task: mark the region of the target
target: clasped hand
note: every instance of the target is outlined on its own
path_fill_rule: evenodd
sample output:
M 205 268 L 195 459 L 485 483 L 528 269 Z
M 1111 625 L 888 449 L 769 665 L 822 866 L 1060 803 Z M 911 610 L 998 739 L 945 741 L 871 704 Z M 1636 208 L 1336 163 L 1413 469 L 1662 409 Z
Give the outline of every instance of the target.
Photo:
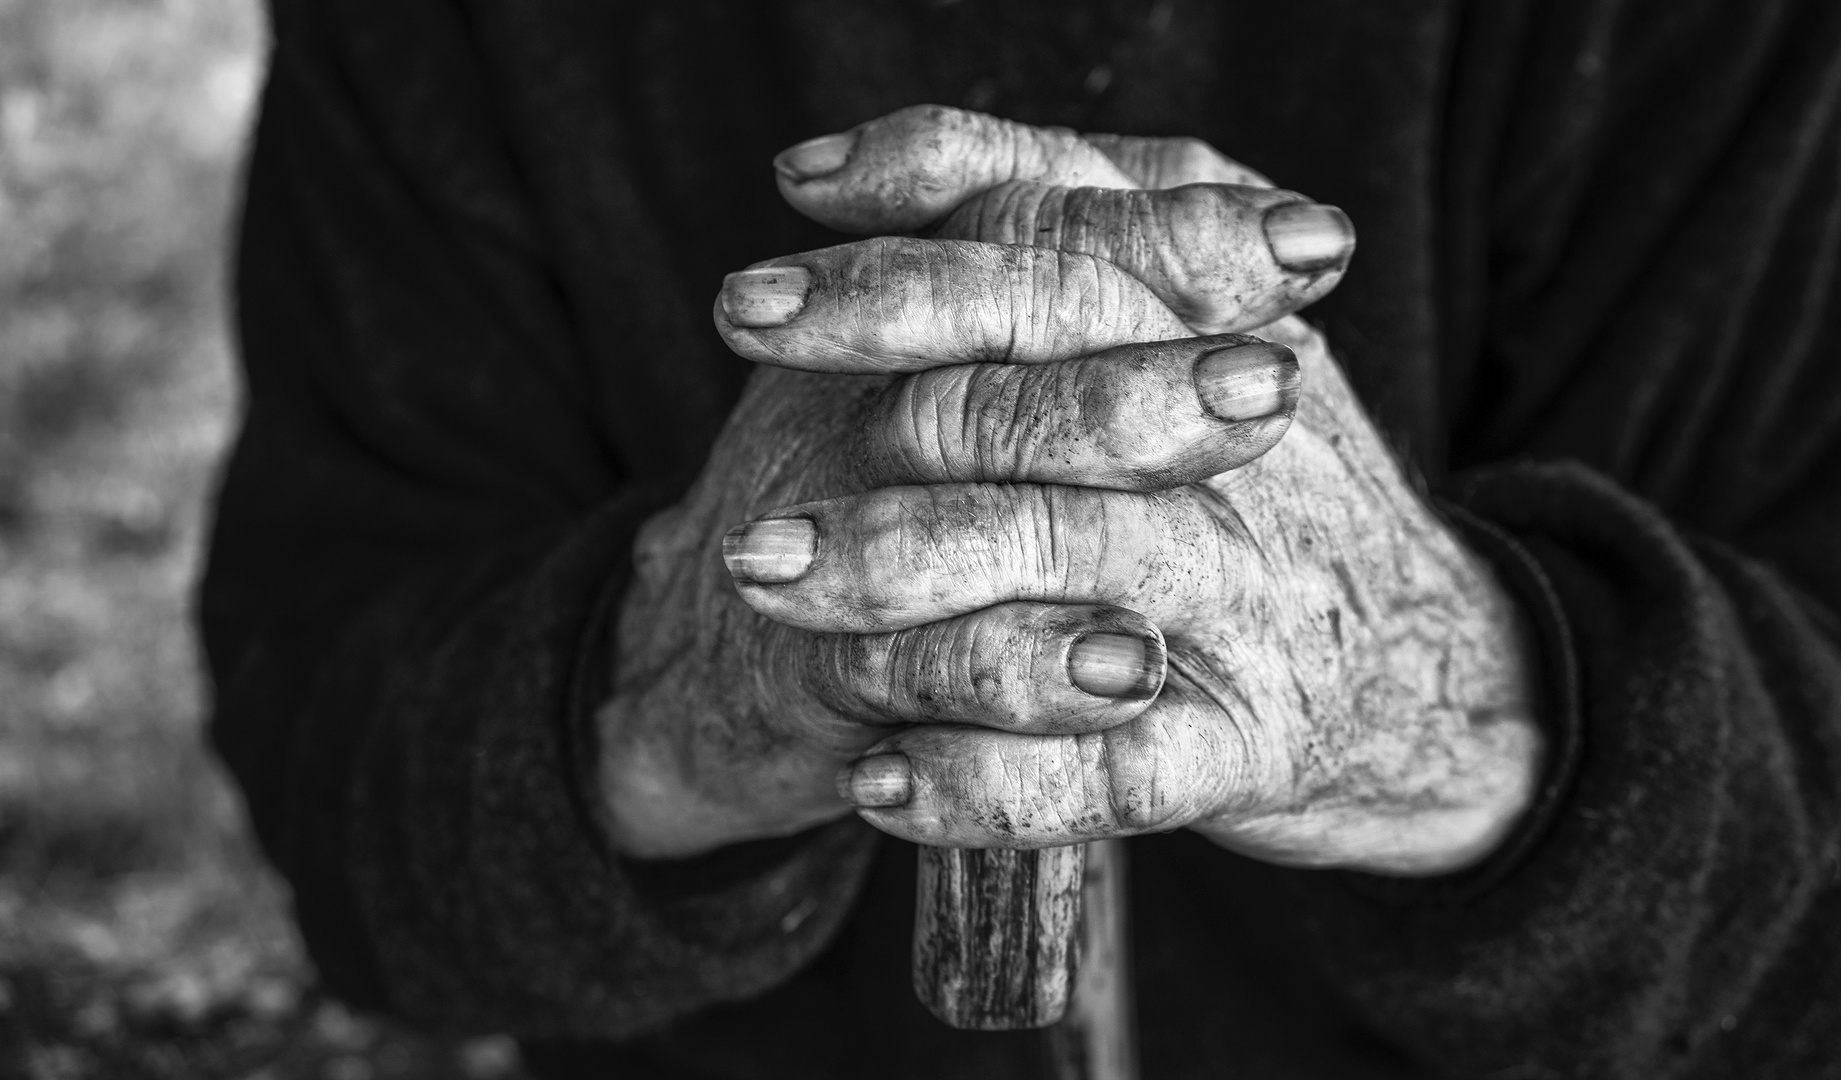
M 732 350 L 761 365 L 692 492 L 644 528 L 620 625 L 615 695 L 598 714 L 605 817 L 616 846 L 632 855 L 670 858 L 809 827 L 852 810 L 888 833 L 939 846 L 1032 847 L 1189 826 L 1232 849 L 1280 863 L 1427 875 L 1468 865 L 1497 845 L 1532 798 L 1542 745 L 1528 705 L 1526 648 L 1515 610 L 1489 571 L 1420 500 L 1356 400 L 1319 334 L 1289 315 L 1336 286 L 1354 246 L 1342 213 L 1282 190 L 1196 141 L 1087 137 L 922 106 L 789 150 L 778 162 L 782 194 L 806 215 L 875 238 L 775 260 L 729 276 L 714 321 Z

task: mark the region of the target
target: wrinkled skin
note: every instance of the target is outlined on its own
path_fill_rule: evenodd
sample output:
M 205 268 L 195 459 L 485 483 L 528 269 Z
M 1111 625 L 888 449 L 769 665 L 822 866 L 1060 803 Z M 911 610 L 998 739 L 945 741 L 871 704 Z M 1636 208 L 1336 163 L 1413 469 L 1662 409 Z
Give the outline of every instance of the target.
M 619 848 L 640 856 L 686 856 L 739 840 L 790 833 L 851 811 L 833 778 L 873 825 L 915 841 L 954 846 L 1039 846 L 1185 826 L 1269 861 L 1416 875 L 1456 869 L 1488 854 L 1529 802 L 1540 760 L 1517 615 L 1491 574 L 1420 501 L 1353 396 L 1321 337 L 1289 314 L 1332 290 L 1345 264 L 1281 265 L 1261 226 L 1272 208 L 1305 202 L 1195 141 L 1082 137 L 924 106 L 890 115 L 826 145 L 849 148 L 843 166 L 809 178 L 783 168 L 780 189 L 800 211 L 834 226 L 883 234 L 934 225 L 930 239 L 885 236 L 778 260 L 732 279 L 716 307 L 716 326 L 737 353 L 762 364 L 693 491 L 641 533 L 636 584 L 622 611 L 615 695 L 600 714 L 607 824 Z M 1198 359 L 1221 347 L 1267 357 L 1248 332 L 1289 345 L 1303 374 L 1301 400 L 1277 368 L 1261 415 L 1218 419 L 1198 402 Z M 792 575 L 734 579 L 724 565 L 724 531 L 759 518 L 810 520 L 816 553 Z M 1154 697 L 1086 693 L 1069 676 L 1072 643 L 1094 630 L 1141 638 Z M 806 289 L 789 318 L 748 306 L 750 283 L 769 271 Z

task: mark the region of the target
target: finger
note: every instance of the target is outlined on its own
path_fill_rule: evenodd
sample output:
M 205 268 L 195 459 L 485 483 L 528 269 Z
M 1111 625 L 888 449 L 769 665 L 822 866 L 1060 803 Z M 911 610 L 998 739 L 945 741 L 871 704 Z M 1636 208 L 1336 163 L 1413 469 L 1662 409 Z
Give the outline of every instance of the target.
M 1269 188 L 1275 186 L 1264 175 L 1224 155 L 1204 141 L 1189 137 L 1146 137 L 1103 134 L 1084 134 L 1083 139 L 1102 153 L 1139 186 L 1152 189 L 1169 188 L 1198 183 L 1214 183 Z
M 938 219 L 969 195 L 1010 179 L 1029 179 L 1055 184 L 1103 187 L 1133 187 L 1133 182 L 1103 153 L 1070 129 L 1038 127 L 944 106 L 922 105 L 905 108 L 842 133 L 817 137 L 786 150 L 774 160 L 780 190 L 789 203 L 814 220 L 843 231 L 869 233 L 910 231 Z
M 1150 496 L 1098 489 L 1020 484 L 944 484 L 890 488 L 788 508 L 732 529 L 724 539 L 723 557 L 744 602 L 776 621 L 808 630 L 871 634 L 921 625 L 1010 601 L 1117 605 L 1139 611 L 1171 634 L 1192 623 L 1198 598 L 1210 597 L 1209 609 L 1231 608 L 1242 594 L 1251 551 L 1232 516 L 1203 510 L 1204 488 L 1188 487 Z
M 960 205 L 939 227 L 939 236 L 997 244 L 1029 244 L 1101 257 L 1134 275 L 1199 334 L 1248 331 L 1291 313 L 1328 294 L 1341 279 L 1355 248 L 1354 228 L 1340 209 L 1313 203 L 1290 191 L 1203 183 L 1159 191 L 1072 188 L 1013 181 L 998 186 Z
M 1216 708 L 1173 678 L 1157 702 L 1131 722 L 1100 732 L 1063 736 L 1032 736 L 962 727 L 919 727 L 886 740 L 840 775 L 839 791 L 871 824 L 898 837 L 935 846 L 980 848 L 1049 846 L 1177 828 L 1257 798 L 1259 769 L 1251 744 Z
M 715 309 L 715 325 L 736 354 L 760 363 L 824 372 L 885 373 L 980 361 L 1032 364 L 1085 355 L 1116 345 L 1188 336 L 1189 330 L 1143 283 L 1105 259 L 1038 248 L 896 237 L 881 237 L 784 258 L 727 276 Z
M 995 606 L 964 616 L 886 635 L 821 635 L 813 640 L 805 678 L 809 690 L 836 712 L 871 723 L 959 723 L 1025 733 L 1066 733 L 1094 731 L 1116 726 L 1142 711 L 1161 688 L 1165 672 L 1164 640 L 1154 624 L 1135 612 L 1115 607 L 1018 603 Z
M 892 382 L 874 403 L 845 451 L 863 488 L 960 482 L 1028 482 L 1157 492 L 1237 469 L 1269 451 L 1286 432 L 1299 399 L 1301 379 L 1297 358 L 1287 346 L 1240 335 L 1126 345 L 1086 358 L 1042 365 L 967 364 L 928 370 Z

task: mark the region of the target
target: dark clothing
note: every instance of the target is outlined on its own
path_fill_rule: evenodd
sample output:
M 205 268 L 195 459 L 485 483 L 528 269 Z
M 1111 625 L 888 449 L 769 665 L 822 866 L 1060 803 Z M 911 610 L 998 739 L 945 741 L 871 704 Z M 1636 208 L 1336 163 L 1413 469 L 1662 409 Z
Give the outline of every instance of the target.
M 1195 135 L 1356 221 L 1362 247 L 1340 291 L 1313 310 L 1374 414 L 1542 626 L 1543 714 L 1557 746 L 1540 810 L 1509 846 L 1473 873 L 1423 883 L 1263 868 L 1185 833 L 1131 842 L 1145 1077 L 1796 1077 L 1841 1074 L 1841 442 L 1841 123 L 1841 5 L 1829 0 L 1244 0 L 879 1 L 275 0 L 276 57 L 251 165 L 239 281 L 250 411 L 224 489 L 201 611 L 218 692 L 215 738 L 244 786 L 264 845 L 293 884 L 312 954 L 337 992 L 431 1025 L 605 1044 L 584 1067 L 606 1077 L 1016 1077 L 1038 1067 L 1036 1036 L 951 1033 L 926 1016 L 907 988 L 913 852 L 854 821 L 678 864 L 619 860 L 592 825 L 592 707 L 607 690 L 610 628 L 636 527 L 693 476 L 747 373 L 708 322 L 721 275 L 755 260 L 837 241 L 780 204 L 767 161 L 788 143 L 926 100 L 1092 130 Z M 537 1046 L 532 1060 L 562 1068 L 569 1049 Z

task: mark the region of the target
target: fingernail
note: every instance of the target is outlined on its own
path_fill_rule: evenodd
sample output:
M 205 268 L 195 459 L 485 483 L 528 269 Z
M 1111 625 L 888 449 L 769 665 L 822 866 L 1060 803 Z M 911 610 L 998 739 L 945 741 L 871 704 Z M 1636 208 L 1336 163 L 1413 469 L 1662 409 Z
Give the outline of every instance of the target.
M 775 170 L 797 184 L 838 171 L 847 163 L 857 139 L 856 133 L 842 133 L 817 137 L 800 143 L 781 152 L 774 160 Z
M 1244 422 L 1278 414 L 1295 405 L 1301 386 L 1301 373 L 1295 356 L 1289 348 L 1279 343 L 1256 341 L 1251 343 L 1227 347 L 1205 354 L 1196 361 L 1194 376 L 1198 395 L 1205 410 L 1218 419 L 1230 422 Z
M 759 520 L 738 525 L 726 534 L 723 541 L 723 558 L 732 577 L 740 583 L 779 584 L 797 580 L 808 570 L 816 554 L 817 534 L 815 523 L 810 518 L 794 517 Z
M 806 303 L 812 275 L 804 267 L 788 266 L 751 269 L 732 273 L 725 277 L 721 297 L 724 313 L 731 322 L 740 327 L 758 329 L 782 326 L 796 316 Z
M 863 758 L 840 773 L 837 782 L 839 795 L 859 808 L 884 809 L 902 806 L 910 801 L 913 786 L 911 766 L 906 756 L 898 752 Z
M 1346 214 L 1336 207 L 1308 202 L 1295 202 L 1274 207 L 1264 216 L 1264 227 L 1270 249 L 1276 261 L 1287 270 L 1300 273 L 1316 272 L 1337 266 L 1347 261 L 1355 246 L 1354 228 Z
M 1155 642 L 1132 635 L 1109 633 L 1091 633 L 1076 641 L 1070 650 L 1068 664 L 1071 680 L 1082 691 L 1098 697 L 1144 700 L 1154 697 L 1161 688 L 1165 663 L 1162 648 Z

